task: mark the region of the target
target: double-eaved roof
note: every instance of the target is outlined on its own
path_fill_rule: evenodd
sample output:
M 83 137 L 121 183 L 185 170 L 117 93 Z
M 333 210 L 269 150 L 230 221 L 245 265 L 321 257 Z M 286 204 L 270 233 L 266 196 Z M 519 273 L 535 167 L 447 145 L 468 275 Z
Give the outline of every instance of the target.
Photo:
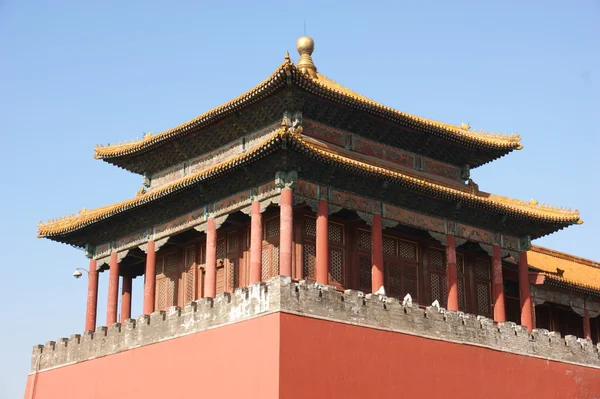
M 146 174 L 148 165 L 156 165 L 159 158 L 166 167 L 179 156 L 184 161 L 189 154 L 183 152 L 184 142 L 200 143 L 204 140 L 186 140 L 193 134 L 202 136 L 209 127 L 219 146 L 219 133 L 229 125 L 222 122 L 230 116 L 238 117 L 242 111 L 250 109 L 249 113 L 254 115 L 257 107 L 274 97 L 278 91 L 292 90 L 295 96 L 302 91 L 309 100 L 320 101 L 350 110 L 362 118 L 372 118 L 377 125 L 391 124 L 390 131 L 405 135 L 421 135 L 421 148 L 438 145 L 431 153 L 440 155 L 439 147 L 455 155 L 447 157 L 461 166 L 461 161 L 473 168 L 521 147 L 519 135 L 498 135 L 471 131 L 469 126 L 452 125 L 413 115 L 385 106 L 354 92 L 319 73 L 311 62 L 302 61 L 298 64 L 294 65 L 286 54 L 286 60 L 265 80 L 244 94 L 185 123 L 158 134 L 148 134 L 141 140 L 123 144 L 95 147 L 95 158 L 101 159 L 136 173 Z M 259 143 L 244 152 L 223 158 L 216 163 L 146 192 L 141 192 L 133 198 L 110 205 L 38 224 L 38 236 L 72 243 L 71 237 L 81 230 L 131 211 L 138 210 L 200 183 L 210 181 L 283 148 L 301 153 L 318 162 L 387 180 L 403 188 L 440 200 L 454 201 L 475 209 L 533 223 L 545 224 L 537 236 L 547 234 L 573 224 L 582 224 L 578 211 L 541 205 L 534 201 L 526 202 L 482 192 L 472 186 L 408 171 L 393 164 L 354 152 L 343 147 L 331 145 L 303 134 L 301 128 L 284 125 L 264 136 Z M 157 158 L 169 148 L 174 149 L 167 157 Z M 271 115 L 279 115 L 280 122 L 283 112 L 278 109 Z
M 203 181 L 209 180 L 266 156 L 277 149 L 285 138 L 290 145 L 290 149 L 302 152 L 327 163 L 380 177 L 384 177 L 395 183 L 431 196 L 463 202 L 472 206 L 524 220 L 557 223 L 565 226 L 582 222 L 577 211 L 547 206 L 541 206 L 534 202 L 526 202 L 482 192 L 474 192 L 468 185 L 448 187 L 448 183 L 431 177 L 420 177 L 413 175 L 382 161 L 378 162 L 369 157 L 363 156 L 342 148 L 337 148 L 286 127 L 283 127 L 266 136 L 261 143 L 248 151 L 225 160 L 217 164 L 130 199 L 104 207 L 92 210 L 86 210 L 78 214 L 39 224 L 38 236 L 48 238 L 72 232 L 118 214 L 147 204 Z

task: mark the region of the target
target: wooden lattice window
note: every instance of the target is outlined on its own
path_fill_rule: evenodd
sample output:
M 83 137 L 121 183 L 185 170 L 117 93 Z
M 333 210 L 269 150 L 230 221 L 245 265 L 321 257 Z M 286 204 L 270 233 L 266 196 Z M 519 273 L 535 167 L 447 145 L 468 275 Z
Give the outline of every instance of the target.
M 196 251 L 196 245 L 190 245 L 185 248 L 184 257 L 183 286 L 183 304 L 191 302 L 197 299 L 197 285 L 196 276 L 197 272 Z
M 333 285 L 342 286 L 345 284 L 346 274 L 345 266 L 346 260 L 346 254 L 345 247 L 346 243 L 345 234 L 345 225 L 332 221 L 328 221 L 329 261 L 329 284 Z M 302 237 L 303 247 L 303 278 L 309 280 L 316 281 L 316 218 L 307 215 L 303 219 Z
M 198 298 L 204 298 L 204 284 L 205 278 L 206 256 L 206 243 L 202 242 L 198 247 L 197 260 L 198 258 L 198 283 L 197 281 Z
M 316 220 L 314 217 L 306 216 L 303 219 L 302 237 L 303 245 L 303 278 L 307 280 L 316 281 Z
M 437 299 L 442 307 L 447 307 L 447 278 L 446 273 L 447 269 L 445 251 L 444 249 L 430 248 L 430 281 L 431 297 L 432 301 Z M 465 311 L 467 302 L 466 293 L 465 264 L 463 255 L 457 252 L 456 257 L 457 279 L 458 305 L 460 310 Z
M 221 293 L 227 291 L 226 282 L 226 238 L 217 239 L 217 243 L 216 256 L 217 260 L 216 269 L 216 294 Z
M 429 248 L 430 262 L 430 290 L 432 302 L 437 300 L 442 308 L 447 306 L 447 292 L 446 269 L 445 254 L 444 250 L 433 248 Z
M 262 256 L 261 277 L 263 282 L 275 276 L 279 276 L 279 261 L 280 255 L 279 251 L 280 229 L 280 221 L 279 217 L 274 217 L 263 221 L 263 237 Z
M 406 294 L 410 294 L 413 300 L 418 301 L 418 247 L 417 243 L 390 236 L 384 235 L 382 239 L 384 258 L 384 266 L 386 282 L 386 291 L 389 296 L 403 298 Z
M 371 231 L 363 229 L 358 229 L 356 235 L 356 246 L 358 254 L 358 289 L 368 293 L 372 291 L 372 277 L 371 273 L 372 269 L 372 258 L 371 249 L 372 245 L 371 238 Z
M 487 316 L 491 314 L 492 303 L 491 296 L 491 265 L 490 258 L 482 258 L 476 257 L 474 264 L 474 271 L 477 300 L 477 314 Z
M 328 226 L 329 256 L 329 284 L 334 285 L 343 286 L 345 283 L 345 277 L 346 273 L 345 268 L 345 226 L 342 224 L 329 221 Z
M 459 310 L 463 311 L 467 311 L 467 299 L 468 295 L 466 274 L 465 263 L 465 257 L 461 254 L 456 254 L 457 262 L 457 283 L 459 306 Z

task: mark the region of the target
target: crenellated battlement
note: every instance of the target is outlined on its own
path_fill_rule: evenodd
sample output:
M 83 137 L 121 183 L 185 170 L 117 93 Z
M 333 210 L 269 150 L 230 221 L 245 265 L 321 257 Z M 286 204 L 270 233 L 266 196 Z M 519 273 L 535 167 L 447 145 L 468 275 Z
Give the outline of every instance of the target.
M 397 298 L 384 298 L 352 290 L 341 292 L 329 286 L 321 286 L 305 281 L 296 283 L 285 277 L 277 277 L 265 282 L 238 289 L 233 294 L 223 293 L 213 299 L 207 298 L 186 304 L 184 308 L 172 307 L 167 311 L 159 311 L 107 327 L 99 327 L 95 330 L 34 346 L 31 367 L 34 372 L 80 362 L 179 337 L 277 312 L 287 313 L 418 336 L 426 338 L 482 347 L 526 356 L 530 356 L 600 368 L 599 346 L 594 346 L 591 341 L 571 336 L 562 337 L 559 333 L 535 329 L 531 334 L 523 327 L 510 322 L 496 324 L 488 318 L 429 307 L 423 310 L 416 305 L 404 306 Z

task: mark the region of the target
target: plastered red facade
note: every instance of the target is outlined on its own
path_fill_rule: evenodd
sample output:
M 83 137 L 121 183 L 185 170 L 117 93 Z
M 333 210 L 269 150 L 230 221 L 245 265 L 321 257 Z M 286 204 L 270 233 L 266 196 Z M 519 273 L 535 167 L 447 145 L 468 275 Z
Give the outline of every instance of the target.
M 503 352 L 475 346 L 454 343 L 284 313 L 269 315 L 79 363 L 50 370 L 29 376 L 24 398 L 29 399 L 145 398 L 280 398 L 284 399 L 393 397 L 404 398 L 503 398 L 512 397 L 535 398 L 600 398 L 600 370 L 592 368 Z

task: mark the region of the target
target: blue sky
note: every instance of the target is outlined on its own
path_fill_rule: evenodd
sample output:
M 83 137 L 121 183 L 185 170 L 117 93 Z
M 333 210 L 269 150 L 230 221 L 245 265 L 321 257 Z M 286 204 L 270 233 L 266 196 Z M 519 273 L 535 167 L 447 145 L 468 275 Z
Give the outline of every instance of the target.
M 450 123 L 467 122 L 476 129 L 521 133 L 524 149 L 473 171 L 473 177 L 483 191 L 580 209 L 585 224 L 563 230 L 535 243 L 599 261 L 600 214 L 598 202 L 600 81 L 600 1 L 458 2 L 358 2 L 277 2 L 177 2 L 177 7 L 156 1 L 101 2 L 0 0 L 0 129 L 3 149 L 0 206 L 0 235 L 5 254 L 0 299 L 5 311 L 0 326 L 0 398 L 22 398 L 32 345 L 83 331 L 87 283 L 70 277 L 74 267 L 88 267 L 84 253 L 67 246 L 36 238 L 36 222 L 132 197 L 141 185 L 141 178 L 92 158 L 94 145 L 142 137 L 143 132 L 159 132 L 183 122 L 242 93 L 269 75 L 283 59 L 286 49 L 296 62 L 295 42 L 306 20 L 307 33 L 315 39 L 314 61 L 321 72 L 360 93 L 395 108 Z M 101 274 L 99 322 L 104 321 L 107 276 Z M 142 298 L 140 281 L 134 283 L 134 315 L 139 315 Z

